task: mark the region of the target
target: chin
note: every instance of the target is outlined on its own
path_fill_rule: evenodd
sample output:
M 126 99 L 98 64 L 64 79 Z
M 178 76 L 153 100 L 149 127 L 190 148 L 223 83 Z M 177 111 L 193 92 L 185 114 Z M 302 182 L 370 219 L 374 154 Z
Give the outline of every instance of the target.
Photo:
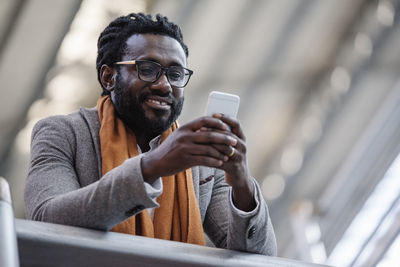
M 144 108 L 142 105 L 141 108 L 136 108 L 130 111 L 128 116 L 125 118 L 124 122 L 137 134 L 142 134 L 152 136 L 154 137 L 161 134 L 171 127 L 176 120 L 179 116 L 181 112 L 183 104 L 183 98 L 178 101 L 178 103 L 172 106 L 169 110 L 156 109 Z
M 152 121 L 157 121 L 162 120 L 166 121 L 170 118 L 171 114 L 171 110 L 160 110 L 154 109 L 146 112 L 145 115 L 146 119 Z
M 147 129 L 151 130 L 152 133 L 157 135 L 161 134 L 170 128 L 175 121 L 177 119 L 169 115 L 169 117 L 159 118 L 152 120 L 148 120 Z

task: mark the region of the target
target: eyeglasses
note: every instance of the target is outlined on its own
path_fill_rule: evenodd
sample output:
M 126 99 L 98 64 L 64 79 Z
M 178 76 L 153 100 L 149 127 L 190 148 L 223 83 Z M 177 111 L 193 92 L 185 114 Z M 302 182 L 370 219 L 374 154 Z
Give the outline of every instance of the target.
M 165 72 L 167 79 L 171 86 L 181 88 L 186 86 L 193 72 L 192 70 L 179 66 L 162 67 L 161 65 L 157 63 L 152 61 L 142 60 L 134 60 L 130 61 L 122 61 L 114 63 L 120 65 L 136 65 L 137 72 L 138 74 L 138 78 L 143 81 L 153 83 L 159 79 L 163 72 Z

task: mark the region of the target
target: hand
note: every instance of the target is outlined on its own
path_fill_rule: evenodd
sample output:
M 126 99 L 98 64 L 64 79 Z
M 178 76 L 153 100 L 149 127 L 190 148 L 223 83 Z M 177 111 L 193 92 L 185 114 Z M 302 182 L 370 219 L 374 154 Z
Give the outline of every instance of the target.
M 213 117 L 203 117 L 182 126 L 172 133 L 155 149 L 147 153 L 142 157 L 141 164 L 143 176 L 146 182 L 153 183 L 158 177 L 172 175 L 188 168 L 199 165 L 220 168 L 223 164 L 229 160 L 229 157 L 219 150 L 217 147 L 229 147 L 237 144 L 237 140 L 231 135 L 227 134 L 228 126 L 220 119 Z M 211 131 L 202 131 L 199 129 L 214 129 Z
M 237 140 L 236 145 L 227 146 L 220 144 L 214 144 L 213 146 L 226 155 L 229 156 L 229 160 L 224 162 L 219 168 L 224 170 L 226 182 L 232 187 L 233 193 L 233 201 L 235 206 L 240 209 L 246 211 L 252 211 L 256 206 L 254 198 L 254 186 L 251 181 L 247 162 L 245 137 L 238 120 L 234 118 L 225 116 L 221 114 L 214 114 L 213 117 L 219 119 L 225 123 L 230 127 L 230 131 L 225 131 L 226 134 Z

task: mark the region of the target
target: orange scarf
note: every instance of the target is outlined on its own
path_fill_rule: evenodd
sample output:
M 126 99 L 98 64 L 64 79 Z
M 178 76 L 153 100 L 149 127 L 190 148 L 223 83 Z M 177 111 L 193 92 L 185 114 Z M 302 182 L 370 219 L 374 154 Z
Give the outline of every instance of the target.
M 130 234 L 195 244 L 205 245 L 204 235 L 200 213 L 194 190 L 191 168 L 171 176 L 162 177 L 163 189 L 163 193 L 156 199 L 161 206 L 154 211 L 154 221 L 152 221 L 148 211 L 144 210 L 136 216 L 132 216 L 121 223 L 113 227 L 111 231 Z M 102 163 L 102 175 L 106 174 L 110 170 L 120 165 L 127 159 L 138 155 L 137 145 L 135 135 L 130 129 L 126 128 L 122 121 L 115 114 L 114 107 L 109 96 L 104 96 L 98 100 L 97 106 L 100 123 L 100 139 Z M 175 122 L 172 127 L 163 133 L 161 138 L 161 142 L 166 139 L 168 135 L 178 127 Z

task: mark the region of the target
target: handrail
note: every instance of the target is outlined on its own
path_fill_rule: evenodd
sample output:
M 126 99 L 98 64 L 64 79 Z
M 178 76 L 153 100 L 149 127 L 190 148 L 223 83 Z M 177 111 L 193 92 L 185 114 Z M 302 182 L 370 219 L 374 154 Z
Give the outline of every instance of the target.
M 16 225 L 21 266 L 83 266 L 87 267 L 94 266 L 138 266 L 142 267 L 159 266 L 171 267 L 190 266 L 213 266 L 226 267 L 261 266 L 265 267 L 274 266 L 308 267 L 321 265 L 300 262 L 288 259 L 258 255 L 235 251 L 187 244 L 176 242 L 110 232 L 99 231 L 76 227 L 40 222 L 17 219 Z
M 19 262 L 16 235 L 14 217 L 9 186 L 7 182 L 4 178 L 0 177 L 0 267 L 15 267 L 19 266 Z

